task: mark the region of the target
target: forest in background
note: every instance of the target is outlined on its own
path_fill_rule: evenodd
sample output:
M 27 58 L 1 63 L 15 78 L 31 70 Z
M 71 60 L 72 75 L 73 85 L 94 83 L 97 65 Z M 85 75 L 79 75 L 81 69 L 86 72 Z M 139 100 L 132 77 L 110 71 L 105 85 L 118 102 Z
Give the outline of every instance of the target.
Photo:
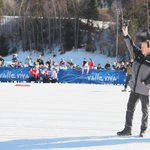
M 126 47 L 124 43 L 120 27 L 122 18 L 129 22 L 129 30 L 131 35 L 134 39 L 135 43 L 138 42 L 138 35 L 144 32 L 149 32 L 149 14 L 150 4 L 149 0 L 81 0 L 0 0 L 0 55 L 5 56 L 9 54 L 13 53 L 21 49 L 25 51 L 35 50 L 39 51 L 43 53 L 48 52 L 52 53 L 58 46 L 61 54 L 71 50 L 73 48 L 77 48 L 84 47 L 88 51 L 92 51 L 99 50 L 100 54 L 104 54 L 111 57 L 122 56 L 127 55 Z M 95 25 L 94 21 L 102 22 L 102 27 L 96 26 Z M 107 23 L 109 27 L 105 28 L 105 23 Z M 87 20 L 84 23 L 83 20 Z

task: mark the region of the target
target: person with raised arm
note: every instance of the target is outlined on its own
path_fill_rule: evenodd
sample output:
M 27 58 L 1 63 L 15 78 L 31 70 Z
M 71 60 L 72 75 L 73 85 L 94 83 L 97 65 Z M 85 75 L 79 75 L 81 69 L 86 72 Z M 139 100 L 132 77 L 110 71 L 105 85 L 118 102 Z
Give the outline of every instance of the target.
M 141 47 L 137 47 L 132 40 L 129 34 L 128 33 L 128 26 L 123 26 L 122 29 L 125 41 L 128 49 L 132 58 L 134 59 L 132 67 L 133 67 L 133 73 L 129 83 L 131 90 L 128 101 L 127 106 L 125 121 L 125 126 L 123 130 L 118 132 L 117 133 L 118 136 L 127 136 L 132 135 L 132 125 L 134 113 L 137 103 L 140 99 L 141 103 L 142 118 L 141 121 L 140 132 L 139 136 L 142 137 L 144 137 L 147 129 L 148 127 L 149 106 L 149 101 L 150 81 L 150 42 L 148 37 L 143 38 L 143 39 L 141 42 Z

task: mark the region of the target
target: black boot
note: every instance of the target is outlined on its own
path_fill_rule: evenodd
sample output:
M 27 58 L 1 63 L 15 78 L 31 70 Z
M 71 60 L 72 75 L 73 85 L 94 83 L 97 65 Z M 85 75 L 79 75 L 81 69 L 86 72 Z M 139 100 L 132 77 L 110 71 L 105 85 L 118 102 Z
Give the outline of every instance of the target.
M 126 92 L 127 91 L 125 87 L 122 91 L 122 92 Z
M 139 133 L 139 137 L 144 137 L 146 132 L 145 130 L 141 130 L 140 135 Z
M 131 134 L 131 128 L 129 127 L 125 127 L 122 131 L 118 132 L 117 133 L 118 136 L 130 136 Z

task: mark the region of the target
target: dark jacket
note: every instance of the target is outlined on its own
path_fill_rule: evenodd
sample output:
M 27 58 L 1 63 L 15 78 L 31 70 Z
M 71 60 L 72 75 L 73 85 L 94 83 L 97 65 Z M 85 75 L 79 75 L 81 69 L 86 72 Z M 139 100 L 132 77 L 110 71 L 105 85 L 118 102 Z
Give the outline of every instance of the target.
M 150 54 L 146 56 L 143 55 L 139 47 L 136 47 L 131 38 L 128 34 L 125 38 L 125 41 L 130 53 L 132 58 L 134 58 L 133 67 L 132 65 L 133 69 L 133 72 L 132 77 L 129 84 L 131 88 L 131 90 L 135 92 L 136 93 L 138 93 L 144 95 L 149 95 L 150 87 Z

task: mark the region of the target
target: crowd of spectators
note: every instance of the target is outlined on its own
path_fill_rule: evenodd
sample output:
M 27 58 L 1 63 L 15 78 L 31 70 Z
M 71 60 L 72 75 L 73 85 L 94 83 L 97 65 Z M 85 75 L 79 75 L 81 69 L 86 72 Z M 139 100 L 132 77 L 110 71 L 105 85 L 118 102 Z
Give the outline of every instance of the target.
M 45 83 L 50 82 L 54 83 L 57 82 L 57 76 L 59 69 L 75 69 L 82 72 L 82 74 L 88 74 L 90 69 L 103 70 L 122 70 L 126 71 L 126 63 L 128 62 L 115 62 L 112 64 L 111 65 L 108 61 L 103 67 L 100 63 L 97 65 L 95 65 L 95 63 L 93 59 L 91 57 L 88 61 L 85 57 L 82 61 L 82 64 L 76 64 L 72 59 L 68 60 L 68 61 L 63 58 L 58 62 L 53 61 L 53 58 L 49 58 L 45 61 L 44 59 L 43 61 L 42 55 L 39 55 L 37 59 L 33 62 L 33 60 L 31 56 L 27 56 L 23 64 L 22 60 L 19 60 L 19 58 L 17 54 L 14 54 L 13 53 L 11 62 L 8 64 L 7 64 L 2 56 L 0 56 L 0 67 L 2 67 L 4 66 L 17 68 L 22 67 L 31 67 L 29 74 L 31 75 L 30 80 L 31 81 L 38 82 L 42 74 L 44 84 Z

